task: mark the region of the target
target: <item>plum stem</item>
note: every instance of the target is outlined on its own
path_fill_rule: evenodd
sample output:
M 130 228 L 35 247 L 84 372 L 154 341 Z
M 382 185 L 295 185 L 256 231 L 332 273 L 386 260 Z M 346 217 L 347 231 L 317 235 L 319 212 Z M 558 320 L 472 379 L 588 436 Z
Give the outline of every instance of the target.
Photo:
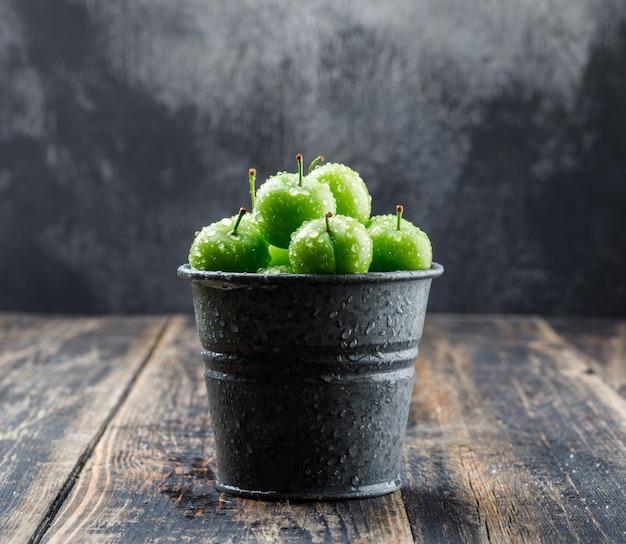
M 328 212 L 325 214 L 326 230 L 329 234 L 331 234 L 330 223 L 330 219 L 332 216 L 333 215 L 332 212 Z
M 312 162 L 309 167 L 308 171 L 309 175 L 313 170 L 315 168 L 322 162 L 325 160 L 323 156 L 319 155 L 316 159 L 315 158 Z
M 302 154 L 296 154 L 296 159 L 298 163 L 298 170 L 299 180 L 298 185 L 302 187 L 303 175 L 303 158 Z
M 327 234 L 328 232 L 329 239 L 333 247 L 333 251 L 336 251 L 335 246 L 336 248 L 336 241 L 335 236 L 330 227 L 330 218 L 334 215 L 330 211 L 325 214 L 326 230 Z
M 397 230 L 400 230 L 402 217 L 403 211 L 403 207 L 402 205 L 398 205 L 396 206 L 397 224 Z
M 251 201 L 252 209 L 254 209 L 255 203 L 255 187 L 256 173 L 256 169 L 254 168 L 250 168 L 249 171 L 249 185 Z
M 246 209 L 242 207 L 239 211 L 235 224 L 233 228 L 229 233 L 229 235 L 233 236 L 237 236 L 238 235 L 237 230 L 241 221 L 243 217 L 247 211 Z

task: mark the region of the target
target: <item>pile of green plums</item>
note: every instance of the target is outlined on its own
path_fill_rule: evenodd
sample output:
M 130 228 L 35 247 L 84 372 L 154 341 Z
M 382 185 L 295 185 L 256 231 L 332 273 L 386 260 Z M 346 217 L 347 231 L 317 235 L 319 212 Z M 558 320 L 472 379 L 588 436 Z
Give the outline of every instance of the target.
M 402 217 L 403 209 L 401 205 L 396 206 L 396 213 L 371 217 L 371 198 L 365 183 L 357 172 L 345 165 L 332 163 L 321 165 L 323 157 L 315 159 L 304 176 L 302 155 L 298 154 L 296 158 L 298 165 L 298 173 L 281 172 L 269 178 L 256 191 L 255 186 L 256 171 L 250 168 L 249 179 L 252 208 L 250 214 L 242 207 L 238 214 L 207 226 L 197 232 L 189 252 L 189 265 L 196 269 L 209 271 L 314 274 L 340 274 L 429 269 L 433 260 L 431 243 L 426 233 Z

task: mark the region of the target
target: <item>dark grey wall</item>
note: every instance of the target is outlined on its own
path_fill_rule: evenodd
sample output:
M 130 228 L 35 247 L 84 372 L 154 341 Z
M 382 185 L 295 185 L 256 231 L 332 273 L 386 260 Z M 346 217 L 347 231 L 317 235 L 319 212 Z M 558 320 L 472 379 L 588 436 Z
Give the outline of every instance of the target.
M 0 0 L 0 309 L 65 312 L 158 312 L 191 310 L 189 287 L 174 274 L 185 258 L 195 230 L 248 204 L 247 169 L 256 166 L 262 179 L 276 171 L 295 168 L 293 156 L 301 151 L 309 160 L 320 154 L 358 169 L 372 191 L 375 213 L 390 213 L 397 202 L 404 203 L 406 216 L 431 234 L 436 259 L 447 267 L 444 276 L 434 284 L 430 308 L 437 311 L 520 312 L 626 315 L 626 5 L 623 0 L 564 0 L 505 2 L 452 0 L 322 1 L 300 5 L 286 0 L 222 2 L 191 0 Z

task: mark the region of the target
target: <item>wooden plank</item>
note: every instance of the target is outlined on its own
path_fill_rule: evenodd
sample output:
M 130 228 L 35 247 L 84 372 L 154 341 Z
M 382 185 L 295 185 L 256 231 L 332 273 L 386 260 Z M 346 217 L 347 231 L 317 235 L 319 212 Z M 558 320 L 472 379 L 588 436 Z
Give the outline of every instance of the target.
M 8 314 L 0 314 L 0 541 L 5 542 L 27 542 L 46 529 L 47 523 L 69 491 L 77 474 L 111 414 L 125 394 L 129 385 L 147 358 L 165 322 L 165 318 L 66 318 Z
M 626 320 L 622 319 L 594 318 L 551 318 L 547 321 L 553 329 L 586 357 L 589 367 L 588 371 L 597 373 L 607 381 L 621 396 L 626 398 Z
M 137 380 L 134 388 L 98 444 L 65 505 L 46 536 L 46 542 L 188 542 L 197 541 L 221 543 L 279 542 L 332 542 L 341 543 L 364 542 L 413 542 L 412 535 L 400 491 L 386 497 L 331 503 L 262 502 L 233 497 L 216 492 L 213 484 L 215 476 L 214 443 L 207 411 L 207 403 L 199 345 L 193 319 L 180 316 L 172 320 L 161 345 Z
M 588 373 L 585 359 L 541 319 L 429 316 L 421 346 L 406 448 L 406 485 L 403 492 L 416 542 L 523 542 L 626 542 L 626 401 L 596 375 Z

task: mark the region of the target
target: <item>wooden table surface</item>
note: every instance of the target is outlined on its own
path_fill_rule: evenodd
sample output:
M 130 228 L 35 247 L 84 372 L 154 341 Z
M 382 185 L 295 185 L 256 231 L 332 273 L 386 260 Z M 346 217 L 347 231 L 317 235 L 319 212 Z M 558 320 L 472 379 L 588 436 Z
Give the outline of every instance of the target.
M 380 498 L 324 503 L 259 502 L 221 494 L 214 489 L 215 457 L 197 336 L 192 316 L 107 317 L 63 317 L 0 313 L 0 542 L 269 542 L 309 543 L 464 542 L 626 542 L 626 320 L 579 319 L 500 316 L 428 315 L 422 340 L 404 454 L 402 490 Z

